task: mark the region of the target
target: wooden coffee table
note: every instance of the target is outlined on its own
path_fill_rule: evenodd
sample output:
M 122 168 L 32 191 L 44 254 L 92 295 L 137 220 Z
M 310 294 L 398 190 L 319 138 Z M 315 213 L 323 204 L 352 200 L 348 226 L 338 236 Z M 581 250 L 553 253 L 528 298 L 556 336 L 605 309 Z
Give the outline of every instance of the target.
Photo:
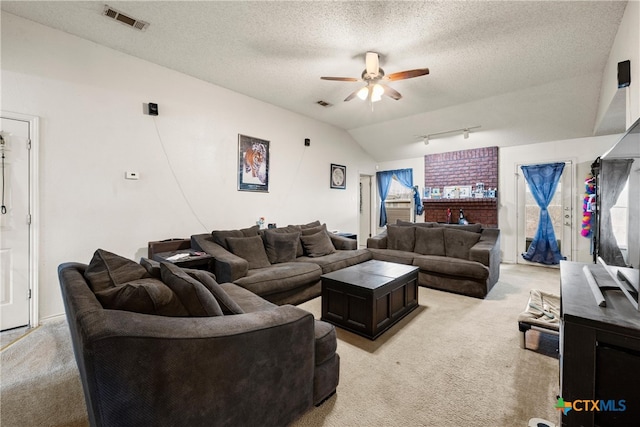
M 371 260 L 366 262 L 322 275 L 322 320 L 323 320 L 373 340 L 417 307 L 418 303 L 417 277 L 419 268 L 414 266 L 375 260 Z

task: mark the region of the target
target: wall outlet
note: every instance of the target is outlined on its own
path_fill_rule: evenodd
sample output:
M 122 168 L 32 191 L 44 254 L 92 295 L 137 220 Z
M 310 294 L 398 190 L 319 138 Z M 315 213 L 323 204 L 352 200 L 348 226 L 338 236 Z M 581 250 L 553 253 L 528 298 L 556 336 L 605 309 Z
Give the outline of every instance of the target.
M 125 179 L 132 180 L 138 180 L 139 178 L 139 173 L 137 172 L 132 172 L 128 171 L 126 172 L 125 173 Z

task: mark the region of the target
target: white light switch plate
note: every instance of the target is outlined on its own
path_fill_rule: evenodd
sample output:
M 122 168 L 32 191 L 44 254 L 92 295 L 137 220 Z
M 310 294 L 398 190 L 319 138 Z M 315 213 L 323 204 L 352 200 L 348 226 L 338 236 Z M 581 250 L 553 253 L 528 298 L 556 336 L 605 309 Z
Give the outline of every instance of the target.
M 127 171 L 126 173 L 125 171 L 125 179 L 132 180 L 138 180 L 139 178 L 139 173 L 137 172 L 131 172 Z

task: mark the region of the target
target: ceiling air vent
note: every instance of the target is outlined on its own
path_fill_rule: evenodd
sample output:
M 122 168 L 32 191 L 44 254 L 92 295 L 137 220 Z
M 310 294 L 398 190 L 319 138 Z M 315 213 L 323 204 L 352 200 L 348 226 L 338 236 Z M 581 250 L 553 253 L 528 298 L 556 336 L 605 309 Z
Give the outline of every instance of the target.
M 115 20 L 123 24 L 133 28 L 141 31 L 145 31 L 149 25 L 147 22 L 133 18 L 107 5 L 106 4 L 103 11 L 103 15 L 107 17 Z
M 323 107 L 327 107 L 326 108 L 333 106 L 333 104 L 327 102 L 322 100 L 318 100 L 320 101 L 317 101 L 317 104 Z

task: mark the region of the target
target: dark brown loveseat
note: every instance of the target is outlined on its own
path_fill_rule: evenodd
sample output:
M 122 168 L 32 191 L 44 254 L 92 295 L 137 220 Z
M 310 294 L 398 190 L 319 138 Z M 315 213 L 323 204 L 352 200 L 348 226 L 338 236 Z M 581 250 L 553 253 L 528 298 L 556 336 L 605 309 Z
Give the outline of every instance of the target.
M 368 239 L 367 245 L 374 259 L 419 266 L 418 285 L 458 293 L 483 299 L 499 279 L 500 267 L 500 230 L 495 228 L 482 228 L 481 224 L 469 225 L 460 225 L 432 223 L 414 223 L 399 221 L 394 225 L 389 225 L 383 233 Z
M 291 305 L 277 306 L 234 284 L 218 284 L 207 273 L 182 270 L 168 264 L 161 268 L 161 277 L 166 283 L 132 265 L 133 261 L 119 259 L 95 262 L 96 257 L 109 258 L 112 254 L 98 250 L 90 264 L 66 263 L 59 266 L 58 273 L 75 355 L 85 396 L 90 424 L 94 426 L 192 426 L 287 425 L 315 404 L 320 403 L 335 392 L 339 376 L 339 359 L 334 326 L 315 320 L 312 314 Z
M 317 221 L 311 223 L 264 230 L 259 230 L 257 226 L 234 230 L 216 230 L 211 233 L 201 234 L 191 236 L 191 246 L 195 249 L 211 254 L 214 258 L 214 272 L 220 282 L 232 282 L 243 287 L 275 304 L 298 304 L 321 295 L 321 275 L 372 259 L 371 253 L 365 249 L 357 249 L 357 241 L 328 232 L 325 225 Z

